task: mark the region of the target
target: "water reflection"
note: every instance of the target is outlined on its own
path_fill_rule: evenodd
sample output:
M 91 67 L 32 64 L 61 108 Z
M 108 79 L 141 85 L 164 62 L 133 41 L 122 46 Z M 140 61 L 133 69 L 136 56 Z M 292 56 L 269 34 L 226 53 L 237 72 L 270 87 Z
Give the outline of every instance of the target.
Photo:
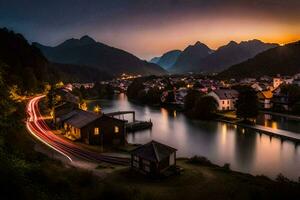
M 270 128 L 277 129 L 281 129 L 290 131 L 300 133 L 300 121 L 295 119 L 289 119 L 285 117 L 278 116 L 274 116 L 269 114 L 260 114 L 257 118 L 256 122 L 261 125 L 263 125 Z
M 180 157 L 199 155 L 205 156 L 213 162 L 222 165 L 225 163 L 230 163 L 232 169 L 254 174 L 263 174 L 274 177 L 280 173 L 296 180 L 300 175 L 300 147 L 291 142 L 273 138 L 263 134 L 259 134 L 253 131 L 232 125 L 210 121 L 199 121 L 187 119 L 184 114 L 161 108 L 155 108 L 128 102 L 126 95 L 119 95 L 115 100 L 102 100 L 98 103 L 105 112 L 109 112 L 121 110 L 136 110 L 136 119 L 145 120 L 152 119 L 153 125 L 152 130 L 147 130 L 128 135 L 127 142 L 136 143 L 145 143 L 153 139 L 172 146 L 178 149 L 177 155 Z M 300 131 L 299 123 L 292 122 L 292 125 L 284 125 L 286 120 L 282 121 L 279 119 L 269 116 L 260 116 L 257 121 L 269 127 L 279 129 L 283 127 L 288 128 L 295 128 L 298 126 Z

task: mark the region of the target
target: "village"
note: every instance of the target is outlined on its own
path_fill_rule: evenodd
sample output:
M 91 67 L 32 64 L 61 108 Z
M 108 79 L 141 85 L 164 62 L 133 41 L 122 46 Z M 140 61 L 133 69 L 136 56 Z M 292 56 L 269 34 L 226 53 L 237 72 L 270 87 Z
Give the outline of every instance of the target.
M 183 107 L 184 105 L 184 99 L 190 89 L 199 91 L 204 94 L 214 97 L 218 103 L 218 110 L 222 111 L 231 110 L 235 110 L 235 102 L 238 98 L 238 94 L 236 90 L 232 89 L 236 86 L 250 86 L 257 94 L 261 109 L 266 110 L 270 110 L 273 108 L 283 111 L 290 111 L 291 107 L 288 94 L 283 95 L 281 92 L 281 86 L 288 85 L 293 85 L 300 86 L 300 73 L 293 76 L 280 76 L 279 73 L 276 77 L 263 76 L 258 79 L 252 78 L 246 78 L 238 81 L 234 79 L 227 81 L 218 80 L 211 77 L 192 75 L 184 75 L 161 77 L 155 77 L 150 80 L 143 83 L 146 94 L 151 88 L 158 88 L 161 92 L 161 96 L 160 98 L 162 103 L 166 102 L 167 97 L 172 93 L 173 98 L 171 102 L 167 103 Z M 126 93 L 128 87 L 134 79 L 141 76 L 135 76 L 123 74 L 120 78 L 114 79 L 110 81 L 102 81 L 101 84 L 108 85 L 113 88 L 115 93 Z M 71 89 L 74 87 L 79 88 L 83 86 L 85 89 L 93 88 L 94 83 L 87 83 L 83 84 L 77 83 L 69 84 L 65 87 Z
M 51 125 L 55 130 L 59 130 L 60 134 L 68 140 L 82 143 L 88 145 L 103 147 L 111 147 L 128 145 L 126 140 L 128 132 L 134 132 L 145 129 L 151 129 L 152 125 L 152 121 L 141 121 L 136 119 L 135 115 L 135 111 L 122 111 L 107 113 L 103 113 L 100 105 L 95 106 L 92 110 L 88 110 L 86 103 L 72 92 L 77 89 L 91 90 L 95 87 L 95 83 L 82 83 L 64 84 L 60 83 L 52 94 L 53 100 L 53 108 L 51 111 L 52 120 Z M 237 85 L 246 85 L 252 88 L 256 93 L 260 105 L 260 109 L 264 111 L 271 111 L 274 107 L 278 108 L 280 112 L 290 111 L 291 108 L 288 94 L 284 96 L 280 91 L 283 85 L 295 85 L 299 86 L 300 80 L 298 74 L 292 77 L 282 77 L 279 75 L 275 77 L 262 77 L 258 79 L 249 78 L 238 81 L 232 79 L 228 82 L 193 75 L 181 76 L 155 77 L 147 81 L 143 82 L 145 93 L 154 87 L 161 89 L 161 101 L 163 104 L 171 92 L 174 97 L 174 101 L 168 103 L 179 107 L 183 107 L 185 97 L 190 90 L 196 90 L 206 95 L 214 98 L 218 104 L 217 108 L 220 113 L 232 112 L 236 110 L 235 104 L 239 97 L 238 91 L 232 88 Z M 177 173 L 181 170 L 176 165 L 176 149 L 167 145 L 154 141 L 150 141 L 143 145 L 136 146 L 130 150 L 130 162 L 131 168 L 141 172 L 152 176 L 156 176 L 166 172 Z M 106 85 L 113 89 L 113 93 L 126 93 L 127 89 L 134 80 L 140 76 L 122 75 L 120 78 L 109 81 L 104 81 L 99 84 Z M 132 115 L 132 120 L 130 122 L 124 118 L 124 115 Z

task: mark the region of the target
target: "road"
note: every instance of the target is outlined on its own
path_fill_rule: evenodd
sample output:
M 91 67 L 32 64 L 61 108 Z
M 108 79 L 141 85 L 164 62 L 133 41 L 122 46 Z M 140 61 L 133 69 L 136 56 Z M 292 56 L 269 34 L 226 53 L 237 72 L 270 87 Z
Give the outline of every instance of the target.
M 26 126 L 31 135 L 33 136 L 41 142 L 60 154 L 67 158 L 70 162 L 74 162 L 74 160 L 82 160 L 82 159 L 95 162 L 105 162 L 122 165 L 129 165 L 129 159 L 125 158 L 114 157 L 112 156 L 102 155 L 98 153 L 90 151 L 71 142 L 61 138 L 53 133 L 52 131 L 44 121 L 39 109 L 39 103 L 41 99 L 45 97 L 45 95 L 41 95 L 33 98 L 28 102 L 26 109 L 28 116 L 26 123 Z

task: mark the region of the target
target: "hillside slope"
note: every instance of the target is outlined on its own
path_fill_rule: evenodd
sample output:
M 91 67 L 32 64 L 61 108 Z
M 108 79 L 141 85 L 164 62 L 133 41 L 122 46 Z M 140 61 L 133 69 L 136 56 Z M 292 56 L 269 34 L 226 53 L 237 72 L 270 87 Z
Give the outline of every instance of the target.
M 221 78 L 236 78 L 255 77 L 259 77 L 265 75 L 274 76 L 278 74 L 285 75 L 293 75 L 300 72 L 300 41 L 288 44 L 284 46 L 281 46 L 267 50 L 257 55 L 253 58 L 241 63 L 234 65 L 228 69 L 222 72 L 218 76 Z

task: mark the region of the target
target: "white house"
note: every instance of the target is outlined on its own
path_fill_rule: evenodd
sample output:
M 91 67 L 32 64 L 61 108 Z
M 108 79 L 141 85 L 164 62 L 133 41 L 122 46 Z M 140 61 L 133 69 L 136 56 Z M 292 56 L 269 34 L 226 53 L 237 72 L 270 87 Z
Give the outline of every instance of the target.
M 208 92 L 208 96 L 213 96 L 211 97 L 215 98 L 218 103 L 218 110 L 235 110 L 235 105 L 237 98 L 238 100 L 238 95 L 239 95 L 237 91 L 232 89 L 217 89 L 219 90 L 215 90 L 209 93 Z

